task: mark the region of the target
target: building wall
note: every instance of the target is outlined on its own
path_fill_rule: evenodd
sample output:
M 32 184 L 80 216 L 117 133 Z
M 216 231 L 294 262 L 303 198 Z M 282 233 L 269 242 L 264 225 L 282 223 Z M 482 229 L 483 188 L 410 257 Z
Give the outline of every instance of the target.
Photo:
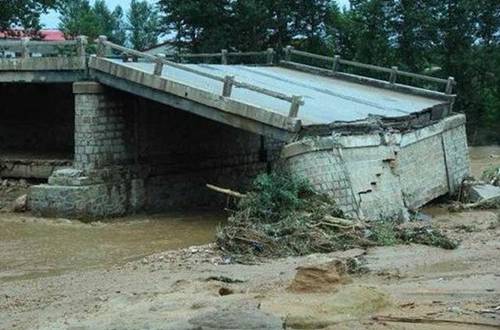
M 456 192 L 464 178 L 469 175 L 469 162 L 467 144 L 465 134 L 465 116 L 455 115 L 430 126 L 407 133 L 362 135 L 333 137 L 316 140 L 300 141 L 286 146 L 282 154 L 293 171 L 310 179 L 318 191 L 332 195 L 338 201 L 339 205 L 348 215 L 374 219 L 395 218 L 408 218 L 407 209 L 417 209 L 435 198 L 448 193 L 452 194 Z M 349 189 L 339 189 L 336 183 L 339 177 L 350 184 Z M 317 158 L 336 158 L 326 166 Z M 323 180 L 317 181 L 318 176 Z
M 2 116 L 0 123 L 0 150 L 7 152 L 28 154 L 39 153 L 73 155 L 74 111 L 74 101 L 70 84 L 29 84 L 0 84 L 0 112 Z

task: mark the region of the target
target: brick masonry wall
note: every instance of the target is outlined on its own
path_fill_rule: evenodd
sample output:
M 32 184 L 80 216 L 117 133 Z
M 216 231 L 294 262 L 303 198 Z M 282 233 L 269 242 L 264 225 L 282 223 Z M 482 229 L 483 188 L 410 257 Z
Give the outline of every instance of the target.
M 443 147 L 442 133 L 419 141 L 410 145 L 406 146 L 402 149 L 398 158 L 398 162 L 401 185 L 407 207 L 412 209 L 420 207 L 427 202 L 445 194 L 449 192 L 446 164 Z
M 303 177 L 308 179 L 318 192 L 327 194 L 335 198 L 338 206 L 343 212 L 350 216 L 357 216 L 357 210 L 356 202 L 353 195 L 352 187 L 344 161 L 338 151 L 334 148 L 327 150 L 319 150 L 308 153 L 302 153 L 292 157 L 287 161 L 287 165 L 291 172 L 298 176 Z
M 100 93 L 81 93 L 75 94 L 75 164 L 76 168 L 84 170 L 97 170 L 111 166 L 128 165 L 132 163 L 134 156 L 133 123 L 131 123 L 132 117 L 127 105 L 128 97 L 122 93 L 108 91 L 104 91 Z
M 71 84 L 33 84 L 0 84 L 0 112 L 2 116 L 0 123 L 0 148 L 2 152 L 23 154 L 27 155 L 34 154 L 60 155 L 70 158 L 73 153 L 74 111 L 74 102 Z
M 348 213 L 371 219 L 408 218 L 408 209 L 415 209 L 444 194 L 455 193 L 461 182 L 469 173 L 469 163 L 465 129 L 465 116 L 455 115 L 430 126 L 411 132 L 400 134 L 346 136 L 323 138 L 313 143 L 309 141 L 300 141 L 286 146 L 283 155 L 292 170 L 297 174 L 309 178 L 318 191 L 330 194 L 336 199 L 342 209 Z M 339 190 L 336 185 L 328 184 L 338 181 L 339 176 L 348 185 Z M 346 198 L 349 194 L 354 198 Z
M 448 130 L 443 133 L 443 141 L 447 165 L 447 169 L 451 192 L 457 193 L 461 186 L 463 179 L 470 175 L 470 166 L 469 153 L 467 141 L 466 128 L 464 125 Z

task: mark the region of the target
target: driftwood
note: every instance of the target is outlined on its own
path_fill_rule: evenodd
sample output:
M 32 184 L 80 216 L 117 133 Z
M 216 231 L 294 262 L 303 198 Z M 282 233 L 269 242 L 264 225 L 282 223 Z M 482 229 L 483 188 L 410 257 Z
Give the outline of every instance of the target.
M 500 207 L 500 199 L 497 197 L 492 197 L 494 198 L 484 199 L 474 203 L 464 203 L 456 202 L 452 204 L 451 209 L 452 211 L 456 211 L 471 210 L 485 208 L 493 208 Z
M 500 328 L 498 325 L 489 323 L 475 322 L 454 320 L 440 319 L 417 318 L 407 317 L 380 316 L 374 316 L 372 319 L 376 321 L 385 322 L 408 323 L 434 324 L 458 324 L 476 326 L 490 327 L 498 329 Z
M 216 185 L 207 184 L 206 187 L 217 192 L 225 194 L 232 197 L 239 198 L 245 198 L 246 196 L 246 195 L 232 190 L 219 187 L 215 186 Z

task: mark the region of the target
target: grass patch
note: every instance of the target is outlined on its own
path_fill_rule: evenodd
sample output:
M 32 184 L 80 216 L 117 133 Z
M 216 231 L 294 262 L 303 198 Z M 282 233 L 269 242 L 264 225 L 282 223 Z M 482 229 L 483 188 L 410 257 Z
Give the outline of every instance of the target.
M 500 186 L 500 166 L 493 166 L 484 171 L 481 177 L 481 180 L 493 185 Z

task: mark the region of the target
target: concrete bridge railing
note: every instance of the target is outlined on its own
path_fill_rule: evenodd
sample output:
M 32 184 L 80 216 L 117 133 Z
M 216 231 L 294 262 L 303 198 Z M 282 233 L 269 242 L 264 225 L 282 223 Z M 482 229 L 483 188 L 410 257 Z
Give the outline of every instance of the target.
M 387 82 L 396 88 L 398 84 L 398 78 L 404 77 L 436 84 L 439 86 L 445 86 L 444 91 L 444 95 L 452 95 L 454 87 L 456 84 L 454 77 L 450 77 L 447 79 L 443 79 L 421 74 L 418 74 L 400 70 L 396 65 L 390 68 L 342 59 L 339 55 L 335 55 L 332 57 L 320 55 L 302 51 L 296 50 L 291 46 L 289 46 L 284 49 L 285 59 L 280 63 L 298 67 L 308 68 L 306 67 L 308 66 L 292 61 L 292 55 L 323 61 L 329 63 L 331 68 L 328 72 L 337 77 L 351 80 L 355 77 L 361 82 L 363 82 L 363 78 L 368 79 L 359 75 L 355 75 L 341 72 L 340 67 L 342 66 L 374 71 L 380 73 L 387 74 L 388 76 Z M 406 87 L 411 87 L 413 86 L 403 85 Z
M 130 56 L 134 58 L 143 58 L 151 62 L 155 63 L 153 74 L 159 76 L 163 75 L 163 70 L 165 66 L 170 66 L 174 68 L 198 75 L 202 77 L 214 80 L 222 83 L 222 90 L 221 95 L 225 97 L 231 97 L 233 88 L 240 88 L 245 89 L 274 98 L 285 101 L 290 103 L 289 117 L 294 118 L 298 117 L 300 106 L 304 104 L 302 96 L 294 95 L 291 96 L 259 86 L 239 81 L 233 76 L 227 76 L 223 77 L 205 72 L 191 67 L 184 64 L 177 63 L 162 57 L 149 54 L 115 44 L 107 40 L 107 36 L 101 36 L 96 41 L 98 45 L 97 57 L 105 57 L 115 51 L 120 52 L 124 61 L 128 61 Z M 223 52 L 220 54 L 196 54 L 190 56 L 222 56 L 221 64 L 227 64 L 227 60 L 228 52 Z M 273 61 L 274 51 L 271 49 L 265 52 L 268 56 L 268 64 L 272 64 Z M 254 52 L 250 53 L 245 53 L 245 55 L 250 54 L 261 54 L 261 52 Z M 243 53 L 234 53 L 240 55 Z
M 86 61 L 87 53 L 86 55 L 87 37 L 81 36 L 74 40 L 60 41 L 44 41 L 30 40 L 27 38 L 20 40 L 0 40 L 0 82 L 74 82 L 84 77 L 87 68 Z
M 19 40 L 4 40 L 0 41 L 0 58 L 15 58 L 19 57 L 22 58 L 39 57 L 86 57 L 87 36 L 80 36 L 73 40 L 57 41 L 43 41 L 31 40 L 28 38 L 23 38 Z

